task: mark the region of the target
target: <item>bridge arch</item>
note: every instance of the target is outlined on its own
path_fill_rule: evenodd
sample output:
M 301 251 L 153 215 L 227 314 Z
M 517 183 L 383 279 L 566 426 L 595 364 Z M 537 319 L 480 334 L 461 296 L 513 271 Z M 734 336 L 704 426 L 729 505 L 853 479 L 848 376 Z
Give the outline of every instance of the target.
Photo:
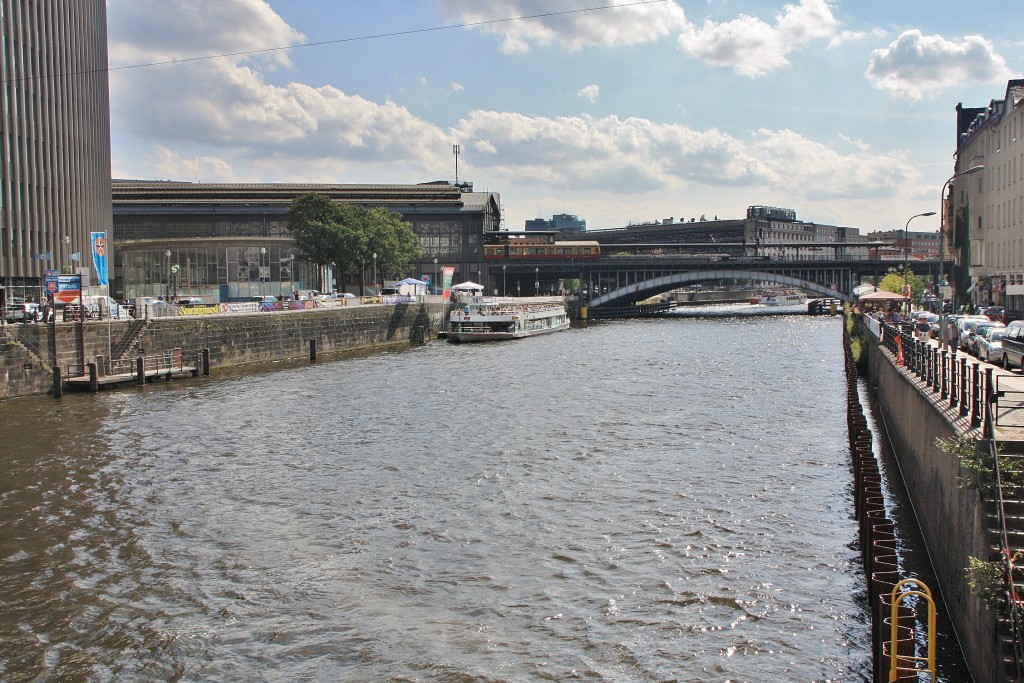
M 837 298 L 847 301 L 852 301 L 852 295 L 815 282 L 779 273 L 740 269 L 734 270 L 706 269 L 669 274 L 646 279 L 623 286 L 591 299 L 588 305 L 593 308 L 601 305 L 631 303 L 678 288 L 691 283 L 710 280 L 733 279 L 742 279 L 763 282 L 773 282 L 788 288 L 800 289 L 822 297 Z

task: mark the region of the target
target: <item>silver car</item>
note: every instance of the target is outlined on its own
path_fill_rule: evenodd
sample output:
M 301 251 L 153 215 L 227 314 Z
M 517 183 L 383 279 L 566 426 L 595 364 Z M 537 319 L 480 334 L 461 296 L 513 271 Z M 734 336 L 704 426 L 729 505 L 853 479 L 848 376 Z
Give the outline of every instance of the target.
M 1005 327 L 992 327 L 987 329 L 979 335 L 976 335 L 977 339 L 977 355 L 981 360 L 997 364 L 1001 364 L 1003 355 L 1002 340 L 1005 331 Z

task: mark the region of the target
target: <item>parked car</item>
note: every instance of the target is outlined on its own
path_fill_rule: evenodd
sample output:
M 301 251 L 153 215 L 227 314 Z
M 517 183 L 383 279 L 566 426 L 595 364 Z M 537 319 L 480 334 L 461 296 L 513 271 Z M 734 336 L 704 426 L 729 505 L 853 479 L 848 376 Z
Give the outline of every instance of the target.
M 250 298 L 250 301 L 254 302 L 265 303 L 274 303 L 278 301 L 277 297 L 268 295 L 255 295 Z
M 183 297 L 178 299 L 177 304 L 180 305 L 206 305 L 207 303 L 205 300 L 199 297 Z
M 1021 312 L 1017 310 L 1007 309 L 1003 309 L 1000 315 L 1000 321 L 1007 325 L 1012 322 L 1024 318 Z
M 1002 313 L 1004 309 L 1000 306 L 991 306 L 987 307 L 980 311 L 981 314 L 986 316 L 991 320 L 995 321 L 999 320 Z
M 35 321 L 38 316 L 38 304 L 34 303 L 18 303 L 9 307 L 5 313 L 5 318 L 7 322 L 12 323 L 18 322 L 22 323 Z
M 968 335 L 965 347 L 965 351 L 978 356 L 979 350 L 979 343 L 981 336 L 985 334 L 987 330 L 996 328 L 1001 329 L 1006 327 L 1000 322 L 985 322 L 976 324 Z
M 998 364 L 1002 362 L 1002 339 L 1006 328 L 999 328 L 993 327 L 987 329 L 979 338 L 977 343 L 978 347 L 977 355 L 982 360 L 992 363 Z
M 987 317 L 978 315 L 968 315 L 960 318 L 957 322 L 959 333 L 958 346 L 965 351 L 968 349 L 968 339 L 974 327 L 981 323 L 986 323 L 990 322 Z
M 1004 369 L 1021 368 L 1024 357 L 1024 321 L 1018 320 L 1010 323 L 1005 329 L 1002 340 L 1002 366 Z

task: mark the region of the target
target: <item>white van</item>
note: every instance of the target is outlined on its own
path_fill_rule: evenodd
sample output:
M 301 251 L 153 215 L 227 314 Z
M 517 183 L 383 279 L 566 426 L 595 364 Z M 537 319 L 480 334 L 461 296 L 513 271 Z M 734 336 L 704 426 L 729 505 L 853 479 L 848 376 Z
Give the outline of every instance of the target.
M 92 319 L 106 319 L 109 311 L 109 318 L 114 319 L 127 319 L 131 317 L 127 307 L 119 303 L 111 297 L 93 296 L 82 296 L 82 302 L 88 313 L 87 318 Z

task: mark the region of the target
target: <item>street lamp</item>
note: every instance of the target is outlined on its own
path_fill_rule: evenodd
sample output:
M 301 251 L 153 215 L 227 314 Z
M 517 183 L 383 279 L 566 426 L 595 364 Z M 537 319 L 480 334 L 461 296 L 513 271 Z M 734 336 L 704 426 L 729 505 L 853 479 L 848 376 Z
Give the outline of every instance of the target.
M 293 293 L 295 290 L 295 283 L 296 279 L 295 277 L 294 266 L 295 256 L 293 252 L 289 252 L 289 275 L 290 281 L 292 285 Z
M 376 283 L 377 275 L 376 266 L 377 258 L 377 254 L 375 251 L 372 255 L 373 261 L 373 285 L 375 290 L 377 290 L 377 281 Z M 379 296 L 379 292 L 373 296 Z
M 503 286 L 502 287 L 502 296 L 507 296 L 506 281 L 506 274 L 507 264 L 502 264 L 502 273 L 503 277 L 502 282 Z
M 439 279 L 438 268 L 437 263 L 438 265 L 438 259 L 434 257 L 433 261 L 434 267 L 434 294 L 436 295 L 438 292 L 438 285 Z
M 261 247 L 260 250 L 259 273 L 259 291 L 260 295 L 264 295 L 264 287 L 263 285 L 264 281 L 263 262 L 266 255 L 267 251 L 266 247 Z M 269 266 L 269 260 L 268 263 Z
M 170 282 L 171 278 L 170 265 L 171 252 L 168 248 L 164 254 L 167 260 L 167 282 L 165 292 L 165 296 L 170 300 Z
M 947 186 L 957 177 L 973 174 L 983 170 L 986 166 L 979 164 L 957 173 L 950 177 L 943 185 L 940 195 L 940 208 L 943 208 L 942 203 L 944 201 Z M 946 241 L 945 234 L 945 224 L 946 212 L 942 211 L 940 218 L 940 255 L 939 278 L 941 281 L 941 272 L 945 257 L 945 245 Z
M 535 296 L 539 296 L 539 285 L 540 287 L 539 278 L 539 267 L 535 267 Z
M 903 278 L 903 290 L 902 294 L 909 299 L 910 293 L 908 283 L 908 265 L 909 243 L 909 235 L 908 231 L 910 222 L 915 218 L 935 215 L 935 211 L 928 212 L 917 214 L 909 218 L 905 225 L 904 234 L 903 233 L 904 241 Z

